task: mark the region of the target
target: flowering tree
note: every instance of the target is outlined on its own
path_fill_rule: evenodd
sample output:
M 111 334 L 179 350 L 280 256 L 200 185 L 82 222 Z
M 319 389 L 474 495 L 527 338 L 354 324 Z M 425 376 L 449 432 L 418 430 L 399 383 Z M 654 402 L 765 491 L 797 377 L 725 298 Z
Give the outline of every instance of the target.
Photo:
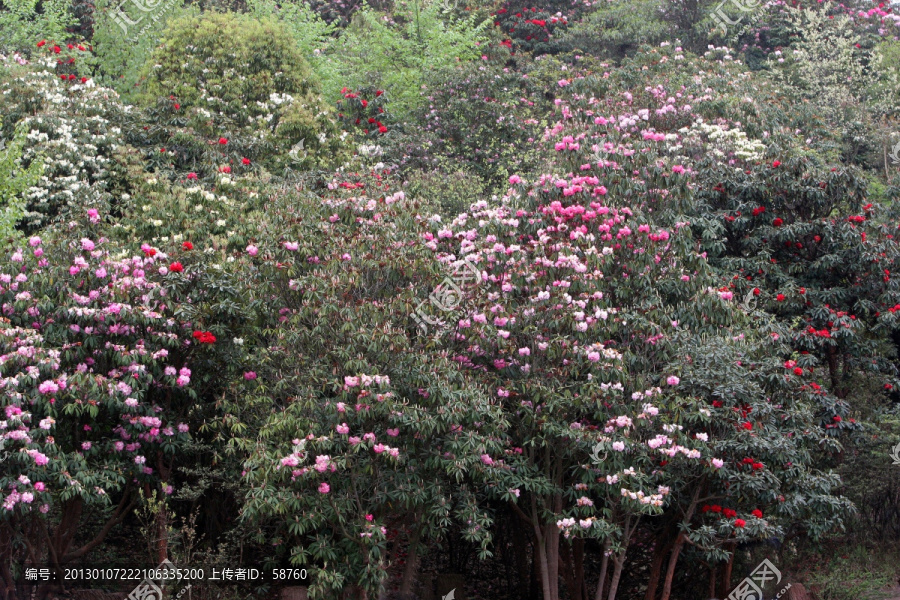
M 671 136 L 641 124 L 650 119 L 650 109 L 634 110 L 632 93 L 605 103 L 576 93 L 590 90 L 594 80 L 583 80 L 570 103 L 560 100 L 560 120 L 546 131 L 543 142 L 556 153 L 551 163 L 557 169 L 524 182 L 520 176 L 510 177 L 512 188 L 499 207 L 481 201 L 448 225 L 424 236 L 441 261 L 469 260 L 479 266 L 484 284 L 464 300 L 465 311 L 452 331 L 454 358 L 501 398 L 510 424 L 504 457 L 483 457 L 493 472 L 493 488 L 533 530 L 545 598 L 558 598 L 560 532 L 601 539 L 614 561 L 608 590 L 602 577 L 595 597 L 615 597 L 630 538 L 641 515 L 663 507 L 688 532 L 707 496 L 730 498 L 740 488 L 743 500 L 728 507 L 727 520 L 699 534 L 677 533 L 672 546 L 660 545 L 660 565 L 669 556 L 662 596 L 667 599 L 683 544 L 703 545 L 717 561 L 726 556 L 716 549 L 731 538 L 765 537 L 776 530 L 751 513 L 787 494 L 796 507 L 812 502 L 818 509 L 806 515 L 807 530 L 819 534 L 847 504 L 831 495 L 837 479 L 812 467 L 812 451 L 839 449 L 835 443 L 821 446 L 823 429 L 808 429 L 811 411 L 827 416 L 827 427 L 840 423 L 848 407 L 813 382 L 795 378 L 808 375 L 791 360 L 789 378 L 779 387 L 784 368 L 774 349 L 748 339 L 752 351 L 724 360 L 709 348 L 742 339 L 749 324 L 720 275 L 695 247 L 694 226 L 683 215 L 695 211 L 689 135 Z M 652 89 L 659 124 L 678 128 L 690 107 L 670 107 L 664 88 Z M 572 594 L 584 589 L 577 565 L 566 565 Z M 614 454 L 598 463 L 603 477 L 597 478 L 589 459 L 594 450 Z M 754 479 L 746 481 L 730 466 L 747 460 Z M 753 153 L 753 145 L 739 136 L 732 143 Z M 787 334 L 780 326 L 771 332 L 776 340 Z M 782 515 L 798 516 L 795 510 L 780 508 Z M 710 408 L 723 410 L 715 421 Z
M 87 217 L 70 225 L 84 237 L 76 240 L 62 233 L 34 237 L 10 253 L 5 273 L 0 273 L 0 308 L 3 314 L 0 349 L 3 390 L 0 435 L 6 457 L 0 483 L 4 492 L 0 520 L 4 541 L 0 549 L 0 572 L 6 594 L 13 590 L 13 576 L 23 560 L 61 565 L 90 554 L 136 505 L 139 489 L 148 497 L 153 490 L 173 493 L 173 470 L 191 439 L 189 419 L 198 415 L 196 384 L 207 391 L 225 369 L 210 367 L 216 360 L 211 351 L 224 328 L 209 317 L 217 313 L 194 305 L 200 292 L 208 299 L 213 282 L 207 277 L 191 242 L 182 243 L 173 257 L 145 243 L 139 256 L 131 256 L 103 234 L 103 224 L 97 209 L 88 209 Z M 74 544 L 83 515 L 102 510 L 112 502 L 115 506 L 99 530 L 83 544 Z M 166 535 L 161 535 L 159 555 L 166 557 Z M 164 514 L 158 526 L 165 532 Z
M 265 326 L 260 339 L 247 341 L 258 347 L 254 365 L 225 407 L 238 417 L 230 447 L 246 456 L 245 476 L 249 486 L 242 516 L 260 529 L 259 541 L 272 540 L 277 549 L 272 561 L 310 566 L 311 597 L 332 598 L 345 589 L 358 598 L 375 598 L 385 584 L 387 569 L 398 563 L 400 537 L 407 539 L 409 557 L 400 579 L 400 592 L 412 593 L 418 553 L 426 540 L 440 538 L 452 523 L 459 523 L 487 557 L 491 520 L 484 511 L 475 473 L 483 467 L 480 457 L 496 446 L 489 436 L 500 416 L 498 404 L 468 382 L 444 353 L 416 335 L 416 325 L 407 318 L 416 309 L 417 291 L 440 284 L 439 268 L 415 241 L 417 202 L 393 190 L 386 175 L 374 171 L 361 177 L 337 175 L 322 200 L 288 195 L 271 197 L 257 236 L 246 248 L 243 256 L 254 266 L 254 303 Z M 260 431 L 258 440 L 241 432 Z

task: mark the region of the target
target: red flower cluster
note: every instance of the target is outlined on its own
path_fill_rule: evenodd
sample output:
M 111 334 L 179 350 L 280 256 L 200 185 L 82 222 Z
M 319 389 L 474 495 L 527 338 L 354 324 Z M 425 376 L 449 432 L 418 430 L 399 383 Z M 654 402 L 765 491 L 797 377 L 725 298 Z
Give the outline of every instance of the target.
M 764 206 L 760 206 L 758 207 L 753 209 L 752 214 L 753 216 L 757 216 L 760 214 L 764 213 L 766 209 L 765 208 Z
M 182 249 L 186 251 L 192 250 L 194 248 L 193 244 L 189 241 L 185 241 L 182 245 Z
M 755 460 L 755 459 L 749 457 L 745 457 L 741 464 L 750 465 L 753 470 L 761 470 L 764 468 L 764 464 Z
M 375 98 L 370 101 L 360 96 L 368 93 L 372 93 L 372 89 L 357 93 L 345 87 L 341 91 L 344 100 L 338 101 L 339 117 L 346 122 L 350 122 L 362 128 L 364 134 L 369 135 L 370 129 L 377 129 L 378 134 L 386 134 L 389 128 L 380 120 L 385 111 L 383 105 L 383 90 L 374 90 Z
M 210 332 L 194 331 L 192 335 L 199 343 L 212 344 L 216 342 L 216 337 Z
M 169 269 L 172 272 L 180 273 L 184 270 L 183 266 L 179 261 L 178 263 L 177 261 L 170 264 Z
M 867 219 L 863 216 L 859 215 L 856 215 L 848 217 L 848 221 L 857 223 L 861 223 L 865 221 Z
M 775 168 L 779 167 L 781 164 L 781 162 L 777 160 L 776 160 L 772 162 L 772 167 Z
M 780 227 L 782 224 L 783 226 L 783 220 L 780 218 L 775 218 L 773 221 L 773 226 L 778 227 Z

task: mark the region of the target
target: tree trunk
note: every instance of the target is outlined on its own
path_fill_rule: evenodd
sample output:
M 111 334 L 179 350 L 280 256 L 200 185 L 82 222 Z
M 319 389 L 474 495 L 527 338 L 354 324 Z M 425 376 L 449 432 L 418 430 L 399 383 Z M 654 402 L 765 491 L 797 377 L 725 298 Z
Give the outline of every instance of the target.
M 588 600 L 588 592 L 584 574 L 584 539 L 580 538 L 573 542 L 575 574 L 575 580 L 577 589 L 577 593 L 575 597 L 579 600 Z
M 419 544 L 421 536 L 421 526 L 416 522 L 410 539 L 407 554 L 407 561 L 403 572 L 402 579 L 399 591 L 400 596 L 405 599 L 411 597 L 413 593 L 413 588 L 417 579 L 419 559 L 418 552 Z
M 731 549 L 732 551 L 728 561 L 722 568 L 722 581 L 721 594 L 724 598 L 728 594 L 731 588 L 731 578 L 734 560 L 734 544 L 730 542 Z
M 559 531 L 553 523 L 542 526 L 538 515 L 536 498 L 532 494 L 531 505 L 533 527 L 536 541 L 537 557 L 539 564 L 543 596 L 543 600 L 558 600 L 558 567 Z
M 626 557 L 626 552 L 623 552 L 622 554 L 616 557 L 614 564 L 614 569 L 610 586 L 609 594 L 607 600 L 615 600 Z
M 580 600 L 580 590 L 576 588 L 574 559 L 570 541 L 565 539 L 560 541 L 560 561 L 567 592 L 570 600 Z
M 525 528 L 513 526 L 513 540 L 516 565 L 518 576 L 518 597 L 523 598 L 530 597 L 530 582 L 533 571 L 530 567 L 527 554 L 529 541 L 525 534 Z
M 538 563 L 543 596 L 544 600 L 554 600 L 550 587 L 549 570 L 548 562 L 544 542 L 544 536 L 542 535 L 540 525 L 536 524 L 534 526 L 536 541 L 537 556 L 535 558 Z
M 675 570 L 679 556 L 687 538 L 685 532 L 679 532 L 673 547 L 667 571 L 663 590 L 661 600 L 670 600 L 672 586 Z M 691 502 L 684 516 L 683 523 L 686 529 L 688 527 L 692 519 L 697 506 L 701 488 L 705 487 L 705 484 L 696 486 Z
M 670 552 L 675 540 L 671 534 L 671 526 L 665 530 L 663 540 L 657 541 L 654 550 L 654 555 L 652 560 L 648 585 L 645 595 L 644 600 L 655 600 L 657 590 L 662 571 L 662 566 L 666 557 Z
M 610 544 L 608 541 L 604 544 L 601 565 L 600 574 L 595 596 L 595 600 L 603 600 L 603 597 L 605 586 L 609 560 L 609 555 L 607 554 Z

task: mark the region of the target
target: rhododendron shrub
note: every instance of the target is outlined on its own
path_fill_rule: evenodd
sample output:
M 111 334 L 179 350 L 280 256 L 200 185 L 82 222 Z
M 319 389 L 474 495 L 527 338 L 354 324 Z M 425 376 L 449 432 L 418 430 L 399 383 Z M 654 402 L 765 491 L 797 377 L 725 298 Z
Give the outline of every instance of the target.
M 34 64 L 20 65 L 0 62 L 3 83 L 0 87 L 0 110 L 4 115 L 4 136 L 9 136 L 19 126 L 25 133 L 22 158 L 23 166 L 38 164 L 43 170 L 42 177 L 19 195 L 25 202 L 25 211 L 20 224 L 26 231 L 34 231 L 49 224 L 54 217 L 73 209 L 79 213 L 85 205 L 95 206 L 129 191 L 128 178 L 119 160 L 121 132 L 115 125 L 116 115 L 123 110 L 114 91 L 98 87 L 90 80 L 63 81 L 56 73 L 56 58 L 46 58 L 43 46 Z M 48 54 L 55 57 L 51 49 Z M 82 53 L 77 50 L 67 52 Z
M 497 401 L 464 378 L 454 362 L 420 334 L 409 316 L 421 301 L 421 291 L 436 288 L 447 274 L 416 241 L 418 202 L 397 191 L 392 179 L 375 172 L 351 178 L 338 174 L 319 199 L 292 194 L 270 197 L 268 212 L 243 257 L 256 269 L 250 284 L 266 337 L 246 341 L 257 346 L 251 377 L 227 397 L 227 409 L 260 438 L 237 435 L 228 444 L 237 452 L 250 454 L 244 465 L 249 488 L 243 510 L 244 518 L 262 528 L 267 538 L 279 541 L 272 557 L 310 568 L 310 597 L 333 598 L 345 590 L 359 598 L 376 596 L 392 572 L 406 593 L 412 592 L 417 559 L 426 541 L 438 540 L 454 522 L 487 557 L 492 523 L 481 501 L 482 489 L 472 474 L 484 468 L 481 455 L 496 454 L 497 446 L 490 437 L 500 416 Z M 396 556 L 388 553 L 387 537 L 407 540 L 410 565 L 401 575 L 396 570 Z
M 720 274 L 696 248 L 693 225 L 684 215 L 694 213 L 693 170 L 688 150 L 696 144 L 721 144 L 711 133 L 669 136 L 645 126 L 652 110 L 631 108 L 631 93 L 615 99 L 573 95 L 572 103 L 558 100 L 560 119 L 546 130 L 543 140 L 557 172 L 509 178 L 512 188 L 499 206 L 482 201 L 447 225 L 436 224 L 424 239 L 442 261 L 473 260 L 482 270 L 483 285 L 464 298 L 465 311 L 451 329 L 455 359 L 502 399 L 509 423 L 506 457 L 485 457 L 497 480 L 494 490 L 518 506 L 517 513 L 533 531 L 545 597 L 558 597 L 560 531 L 598 538 L 614 553 L 608 598 L 614 598 L 641 504 L 655 492 L 646 488 L 630 489 L 619 482 L 634 468 L 639 484 L 656 486 L 663 508 L 690 524 L 701 498 L 713 492 L 731 500 L 729 521 L 704 532 L 707 558 L 724 559 L 719 547 L 739 529 L 741 538 L 769 536 L 776 530 L 758 525 L 743 531 L 755 503 L 768 507 L 780 494 L 789 497 L 790 506 L 815 505 L 803 518 L 808 533 L 819 535 L 840 521 L 832 517 L 848 506 L 832 496 L 837 479 L 812 468 L 815 452 L 838 450 L 836 443 L 821 445 L 824 427 L 809 432 L 811 414 L 828 415 L 828 427 L 841 422 L 848 408 L 792 363 L 788 386 L 780 389 L 769 381 L 785 375 L 780 363 L 791 355 L 783 346 L 763 363 L 705 360 L 702 377 L 718 382 L 720 387 L 697 389 L 701 375 L 676 376 L 695 348 L 707 347 L 702 336 L 727 342 L 736 335 L 720 329 L 746 330 L 750 325 Z M 777 463 L 750 486 L 751 498 L 730 498 L 742 481 L 731 481 L 718 470 L 735 462 L 734 452 Z M 677 124 L 690 108 L 669 107 L 664 90 L 652 90 L 659 95 L 656 121 Z M 597 443 L 615 457 L 598 463 L 605 478 L 582 471 Z M 669 558 L 663 596 L 668 599 L 684 536 L 678 538 Z M 728 143 L 751 155 L 759 149 L 740 136 Z M 716 401 L 723 413 L 713 429 L 710 408 Z M 794 508 L 779 508 L 780 517 L 798 517 Z M 786 338 L 788 330 L 779 325 L 772 339 Z M 717 399 L 723 382 L 728 382 L 727 400 Z M 780 447 L 778 459 L 762 450 Z M 654 427 L 633 426 L 647 418 Z M 635 431 L 616 439 L 617 430 Z M 671 504 L 664 498 L 677 489 Z
M 0 481 L 4 494 L 0 522 L 5 540 L 18 540 L 15 546 L 3 545 L 3 580 L 9 590 L 9 561 L 66 563 L 87 555 L 101 543 L 111 528 L 124 519 L 136 503 L 136 491 L 155 489 L 168 480 L 180 448 L 191 439 L 185 408 L 196 396 L 192 389 L 185 332 L 162 294 L 158 271 L 163 255 L 114 256 L 105 237 L 74 239 L 64 244 L 50 244 L 35 236 L 6 256 L 4 272 L 0 276 L 0 308 L 4 316 L 0 342 L 3 418 L 0 422 L 6 455 Z M 95 538 L 80 546 L 72 544 L 83 513 L 92 514 L 111 504 L 117 506 Z
M 384 91 L 370 87 L 358 90 L 354 90 L 344 87 L 341 91 L 342 99 L 337 102 L 338 116 L 344 125 L 346 130 L 354 133 L 362 139 L 375 138 L 380 138 L 389 131 L 389 115 L 384 107 L 387 105 Z
M 550 105 L 545 96 L 546 88 L 543 83 L 514 70 L 498 67 L 494 61 L 481 61 L 433 72 L 428 78 L 427 89 L 423 93 L 428 102 L 414 113 L 423 126 L 388 140 L 400 166 L 411 171 L 438 169 L 443 171 L 459 169 L 479 178 L 493 191 L 502 192 L 510 175 L 535 168 L 541 155 L 533 146 L 542 133 L 541 118 Z M 471 194 L 462 209 L 478 196 Z
M 730 411 L 737 402 L 732 396 L 717 437 L 710 433 L 712 392 L 694 398 L 681 390 L 696 384 L 672 374 L 686 358 L 684 349 L 695 347 L 701 334 L 719 337 L 710 322 L 738 327 L 744 320 L 731 303 L 708 285 L 716 276 L 692 249 L 692 238 L 686 222 L 663 230 L 627 207 L 609 207 L 601 187 L 588 176 L 571 178 L 543 176 L 497 208 L 482 203 L 425 238 L 443 260 L 464 256 L 481 267 L 485 284 L 464 299 L 465 310 L 448 335 L 455 341 L 453 358 L 496 394 L 511 424 L 502 439 L 506 447 L 501 455 L 483 457 L 491 490 L 513 507 L 534 535 L 545 597 L 559 597 L 558 577 L 579 578 L 577 565 L 559 565 L 560 534 L 582 549 L 586 539 L 596 539 L 613 554 L 608 598 L 615 598 L 627 551 L 642 515 L 661 514 L 671 503 L 696 501 L 705 481 L 719 482 L 718 470 L 729 461 L 735 437 L 749 436 L 747 414 L 756 407 L 774 426 L 752 444 L 756 452 L 786 435 L 781 414 L 757 395 L 743 397 L 744 413 Z M 787 475 L 780 464 L 769 472 L 761 497 L 770 502 L 771 490 L 801 477 Z M 790 426 L 807 428 L 809 405 L 798 401 Z M 721 381 L 731 363 L 706 363 L 704 374 Z M 810 469 L 801 446 L 786 449 L 797 468 Z M 821 494 L 827 495 L 836 481 L 825 476 Z M 760 526 L 746 534 L 764 537 L 773 531 Z M 762 374 L 772 378 L 774 366 L 770 360 Z M 683 514 L 691 515 L 697 507 L 688 502 Z M 600 582 L 602 587 L 608 563 L 604 559 Z M 754 509 L 734 504 L 745 514 Z M 679 559 L 676 552 L 671 560 L 671 570 Z M 735 390 L 747 383 L 738 377 Z
M 536 556 L 545 598 L 558 598 L 560 535 L 599 539 L 617 555 L 610 595 L 612 599 L 624 566 L 624 554 L 641 514 L 658 513 L 668 493 L 665 483 L 645 470 L 659 449 L 648 442 L 666 438 L 666 416 L 660 410 L 670 392 L 663 372 L 638 374 L 630 346 L 635 342 L 653 348 L 646 340 L 672 328 L 672 316 L 635 314 L 635 287 L 653 284 L 684 303 L 696 293 L 695 284 L 681 282 L 682 268 L 693 272 L 703 266 L 685 243 L 689 238 L 683 223 L 671 230 L 649 229 L 641 215 L 626 207 L 612 209 L 605 201 L 605 189 L 591 176 L 570 178 L 545 175 L 527 185 L 516 175 L 510 180 L 518 189 L 499 207 L 481 201 L 446 226 L 424 236 L 440 261 L 472 260 L 482 272 L 483 284 L 465 298 L 463 312 L 450 331 L 454 360 L 495 393 L 512 425 L 503 435 L 503 453 L 483 457 L 491 491 L 511 504 L 536 539 Z M 689 446 L 672 445 L 673 458 L 700 461 L 712 458 Z M 599 452 L 609 455 L 598 473 L 590 463 Z
M 722 279 L 712 283 L 723 295 L 764 305 L 786 323 L 799 316 L 802 320 L 793 332 L 792 347 L 802 368 L 826 367 L 828 375 L 818 380 L 840 398 L 846 397 L 851 374 L 876 368 L 889 384 L 893 369 L 883 330 L 891 327 L 889 310 L 898 302 L 890 275 L 897 253 L 893 235 L 878 216 L 878 206 L 865 201 L 865 183 L 855 170 L 830 165 L 825 154 L 833 139 L 820 129 L 804 141 L 820 152 L 795 156 L 796 133 L 779 131 L 770 135 L 767 128 L 772 113 L 750 97 L 735 114 L 742 124 L 722 119 L 711 122 L 701 116 L 718 110 L 718 100 L 703 92 L 704 78 L 672 88 L 666 59 L 687 60 L 680 50 L 661 49 L 634 60 L 649 66 L 646 75 L 653 84 L 601 100 L 578 94 L 572 105 L 560 108 L 564 118 L 548 136 L 562 164 L 575 171 L 606 173 L 610 198 L 628 194 L 657 215 L 690 219 L 692 234 Z M 697 64 L 708 68 L 704 79 L 726 83 L 731 68 L 718 51 Z M 840 430 L 850 424 L 833 423 L 834 406 L 824 405 L 819 416 L 821 426 Z M 616 82 L 588 78 L 576 82 L 582 94 L 594 83 L 609 86 Z M 737 93 L 753 82 L 731 81 Z M 889 320 L 877 325 L 881 313 Z M 767 142 L 753 136 L 758 131 Z
M 522 1 L 506 3 L 491 16 L 494 21 L 494 26 L 500 30 L 503 36 L 510 38 L 510 49 L 515 52 L 524 51 L 537 55 L 558 53 L 560 49 L 556 39 L 564 33 L 572 16 L 570 6 L 565 6 L 566 14 L 546 8 L 524 7 Z

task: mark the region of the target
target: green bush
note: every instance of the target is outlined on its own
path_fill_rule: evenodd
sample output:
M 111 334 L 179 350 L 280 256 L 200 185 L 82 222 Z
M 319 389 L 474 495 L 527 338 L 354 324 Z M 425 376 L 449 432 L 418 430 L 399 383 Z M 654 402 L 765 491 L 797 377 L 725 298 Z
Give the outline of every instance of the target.
M 161 44 L 144 67 L 141 98 L 149 103 L 161 96 L 174 96 L 185 109 L 195 107 L 206 109 L 245 126 L 266 111 L 256 103 L 268 103 L 272 94 L 302 96 L 317 88 L 307 62 L 297 50 L 287 29 L 270 19 L 260 20 L 245 15 L 212 13 L 197 17 L 177 20 L 170 25 Z
M 258 165 L 276 172 L 286 167 L 315 168 L 331 163 L 339 164 L 346 155 L 342 135 L 332 109 L 324 103 L 319 93 L 319 86 L 288 28 L 270 18 L 258 19 L 247 15 L 206 13 L 202 17 L 179 19 L 171 24 L 162 42 L 144 67 L 142 88 L 138 97 L 147 109 L 140 118 L 132 118 L 124 125 L 130 142 L 143 147 L 151 155 L 158 171 L 197 172 L 203 176 L 230 165 Z M 290 151 L 303 141 L 303 157 Z M 172 149 L 172 140 L 178 140 L 176 152 L 161 152 Z
M 43 161 L 33 161 L 26 170 L 21 169 L 22 150 L 25 143 L 25 137 L 24 130 L 19 129 L 8 148 L 0 148 L 0 244 L 15 235 L 15 225 L 25 214 L 25 201 L 20 196 L 22 192 L 39 180 L 43 170 Z
M 93 34 L 91 38 L 93 53 L 88 59 L 94 79 L 128 97 L 136 91 L 142 68 L 159 42 L 169 21 L 197 14 L 196 6 L 185 6 L 180 0 L 172 0 L 158 3 L 155 9 L 148 13 L 142 13 L 134 9 L 133 3 L 123 3 L 119 0 L 97 0 L 97 8 L 93 13 Z M 135 24 L 131 25 L 118 16 L 123 13 Z M 135 14 L 127 14 L 126 7 Z
M 62 41 L 66 38 L 66 29 L 75 23 L 72 5 L 68 0 L 4 0 L 0 5 L 0 53 L 33 48 L 35 43 L 44 38 L 51 40 Z
M 481 54 L 477 44 L 486 41 L 485 32 L 489 21 L 478 23 L 474 14 L 467 19 L 462 20 L 446 15 L 437 1 L 426 5 L 417 1 L 396 6 L 392 16 L 388 16 L 364 6 L 338 40 L 316 59 L 315 68 L 322 76 L 326 94 L 335 94 L 343 87 L 358 89 L 374 86 L 384 90 L 390 97 L 393 110 L 400 116 L 425 103 L 421 93 L 427 74 L 475 58 Z

